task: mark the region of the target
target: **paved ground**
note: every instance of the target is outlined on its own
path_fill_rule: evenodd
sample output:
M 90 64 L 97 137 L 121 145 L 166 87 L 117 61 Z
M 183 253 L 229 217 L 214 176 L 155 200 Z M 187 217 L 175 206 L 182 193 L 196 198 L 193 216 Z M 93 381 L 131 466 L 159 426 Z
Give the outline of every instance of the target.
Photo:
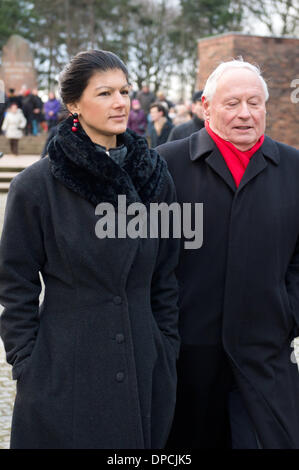
M 2 341 L 0 339 L 0 449 L 5 449 L 9 448 L 10 431 L 12 411 L 15 392 L 15 382 L 11 378 L 11 367 L 6 362 L 4 349 Z M 7 194 L 0 194 L 0 233 L 2 229 L 3 217 Z M 299 361 L 299 338 L 297 342 L 298 346 L 296 351 L 297 361 Z M 3 308 L 0 305 L 0 314 Z M 294 356 L 292 356 L 292 360 L 295 360 Z M 290 357 L 292 351 L 290 348 Z
M 0 159 L 0 167 L 11 167 L 9 166 L 15 167 L 22 166 L 27 166 L 31 164 L 40 159 L 40 157 L 36 155 L 20 155 L 16 156 L 8 154 L 6 154 L 1 158 Z

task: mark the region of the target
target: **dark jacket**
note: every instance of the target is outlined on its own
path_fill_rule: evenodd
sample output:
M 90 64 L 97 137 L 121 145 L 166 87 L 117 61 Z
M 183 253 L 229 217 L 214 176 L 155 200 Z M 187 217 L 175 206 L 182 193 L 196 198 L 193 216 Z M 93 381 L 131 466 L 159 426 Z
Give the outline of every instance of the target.
M 299 316 L 299 153 L 296 149 L 274 141 L 266 136 L 263 146 L 253 155 L 237 190 L 232 176 L 222 156 L 206 131 L 202 129 L 188 138 L 163 145 L 157 149 L 166 159 L 176 187 L 178 202 L 203 202 L 203 246 L 197 250 L 182 250 L 178 270 L 180 289 L 180 330 L 182 345 L 179 367 L 178 389 L 180 406 L 176 415 L 181 427 L 181 445 L 200 446 L 208 429 L 199 432 L 197 443 L 191 440 L 192 431 L 210 410 L 214 409 L 215 425 L 209 437 L 217 439 L 218 428 L 222 426 L 221 404 L 225 400 L 218 390 L 224 390 L 223 382 L 229 377 L 223 372 L 227 369 L 226 358 L 241 391 L 247 408 L 263 448 L 299 448 L 299 375 L 297 365 L 291 361 L 291 341 L 298 334 Z M 207 363 L 205 369 L 200 366 L 203 362 Z M 195 393 L 200 387 L 200 394 Z
M 9 191 L 0 249 L 0 302 L 5 307 L 1 319 L 1 335 L 6 349 L 8 362 L 13 365 L 13 378 L 18 380 L 12 427 L 11 448 L 159 448 L 165 445 L 174 412 L 176 385 L 175 363 L 178 350 L 177 317 L 177 287 L 174 271 L 178 257 L 177 240 L 154 238 L 98 238 L 95 233 L 96 224 L 102 219 L 94 210 L 101 201 L 116 206 L 116 216 L 123 217 L 117 210 L 118 194 L 126 195 L 128 204 L 139 202 L 147 205 L 152 201 L 171 203 L 175 197 L 174 187 L 165 163 L 155 151 L 149 151 L 144 139 L 129 131 L 119 137 L 128 150 L 123 169 L 103 152 L 94 152 L 94 144 L 80 133 L 72 134 L 70 118 L 61 124 L 58 133 L 49 146 L 49 155 L 26 169 L 13 179 Z M 39 271 L 45 283 L 44 301 L 39 309 L 38 301 L 41 288 Z
M 33 101 L 34 105 L 33 110 L 35 109 L 39 111 L 37 113 L 33 112 L 33 119 L 35 119 L 39 122 L 43 122 L 45 119 L 45 117 L 43 113 L 43 103 L 41 99 L 38 95 L 33 95 Z
M 153 149 L 154 148 L 166 142 L 167 142 L 168 137 L 173 127 L 172 123 L 168 118 L 162 128 L 160 135 L 158 135 L 155 129 L 154 123 L 150 122 L 148 126 L 147 134 L 150 140 L 150 145 Z
M 7 96 L 5 100 L 5 109 L 8 109 L 12 104 L 16 104 L 19 108 L 23 109 L 22 106 L 22 96 L 20 95 L 10 95 L 12 96 Z
M 35 96 L 30 93 L 31 94 L 26 95 L 22 97 L 22 108 L 24 115 L 29 123 L 34 117 L 33 110 L 35 107 Z
M 167 140 L 168 142 L 185 138 L 198 131 L 204 127 L 204 121 L 199 118 L 195 115 L 192 119 L 186 122 L 176 126 L 172 129 Z

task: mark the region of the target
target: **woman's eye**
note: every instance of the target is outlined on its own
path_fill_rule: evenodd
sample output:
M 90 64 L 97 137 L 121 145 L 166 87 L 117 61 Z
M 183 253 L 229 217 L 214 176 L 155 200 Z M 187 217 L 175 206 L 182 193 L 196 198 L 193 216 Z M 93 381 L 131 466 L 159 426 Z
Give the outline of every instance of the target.
M 110 93 L 107 91 L 99 93 L 98 97 L 99 96 L 109 96 Z
M 123 90 L 121 93 L 124 95 L 129 95 L 129 91 L 127 90 Z

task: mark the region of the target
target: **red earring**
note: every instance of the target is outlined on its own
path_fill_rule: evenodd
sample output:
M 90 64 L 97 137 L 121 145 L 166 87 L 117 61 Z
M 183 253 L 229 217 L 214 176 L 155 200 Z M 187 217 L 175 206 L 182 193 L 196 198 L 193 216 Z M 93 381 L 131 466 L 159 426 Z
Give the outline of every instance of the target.
M 72 131 L 75 132 L 78 130 L 79 121 L 78 119 L 78 115 L 77 113 L 73 113 L 73 120 Z

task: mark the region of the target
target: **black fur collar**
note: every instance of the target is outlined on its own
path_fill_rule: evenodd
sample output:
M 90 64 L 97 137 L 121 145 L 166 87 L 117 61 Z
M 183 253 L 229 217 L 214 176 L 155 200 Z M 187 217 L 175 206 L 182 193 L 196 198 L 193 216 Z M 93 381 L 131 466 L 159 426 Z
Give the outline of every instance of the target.
M 141 202 L 146 205 L 156 200 L 164 184 L 167 171 L 166 163 L 155 150 L 148 148 L 146 140 L 129 129 L 118 137 L 118 144 L 127 146 L 127 154 L 122 168 L 105 153 L 95 149 L 95 145 L 80 126 L 76 133 L 72 132 L 72 117 L 69 117 L 59 125 L 57 133 L 50 143 L 48 149 L 51 170 L 54 177 L 67 187 L 89 201 L 95 206 L 101 202 L 108 202 L 117 207 L 118 195 L 126 195 L 127 205 L 136 202 Z

